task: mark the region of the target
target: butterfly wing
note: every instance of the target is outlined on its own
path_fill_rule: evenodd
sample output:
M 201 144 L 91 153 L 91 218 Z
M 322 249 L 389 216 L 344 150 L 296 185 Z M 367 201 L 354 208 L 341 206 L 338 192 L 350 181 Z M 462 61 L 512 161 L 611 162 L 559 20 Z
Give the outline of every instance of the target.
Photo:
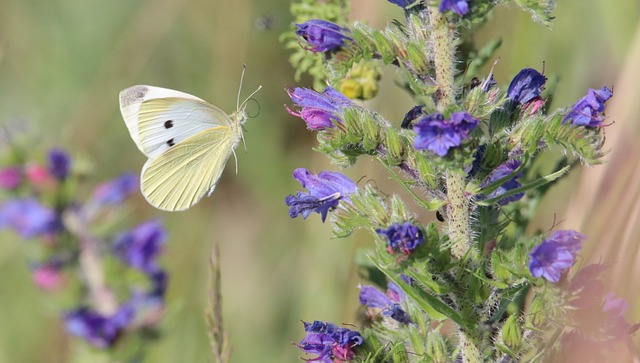
M 123 90 L 120 94 L 120 106 L 121 112 L 132 138 L 140 150 L 147 156 L 152 159 L 194 135 L 216 126 L 229 126 L 231 121 L 225 112 L 201 99 L 183 92 L 152 86 L 138 85 Z
M 231 127 L 225 126 L 215 126 L 190 137 L 170 148 L 155 158 L 149 159 L 143 167 L 141 179 L 141 186 L 142 192 L 148 202 L 157 208 L 169 211 L 178 211 L 187 209 L 196 203 L 206 194 L 212 193 L 231 154 L 239 142 L 240 136 L 234 133 Z

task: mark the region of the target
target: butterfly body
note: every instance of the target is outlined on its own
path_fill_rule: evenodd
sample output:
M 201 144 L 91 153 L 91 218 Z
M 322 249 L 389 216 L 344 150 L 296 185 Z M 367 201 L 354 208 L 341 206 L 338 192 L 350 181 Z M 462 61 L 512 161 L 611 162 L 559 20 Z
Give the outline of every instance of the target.
M 124 89 L 120 94 L 120 107 L 123 118 L 132 138 L 141 152 L 149 158 L 142 169 L 140 185 L 142 193 L 149 203 L 159 209 L 170 211 L 178 211 L 187 209 L 196 203 L 205 195 L 213 192 L 229 158 L 243 137 L 242 126 L 247 119 L 246 111 L 240 107 L 235 113 L 228 115 L 217 107 L 201 99 L 186 93 L 158 87 L 139 85 Z

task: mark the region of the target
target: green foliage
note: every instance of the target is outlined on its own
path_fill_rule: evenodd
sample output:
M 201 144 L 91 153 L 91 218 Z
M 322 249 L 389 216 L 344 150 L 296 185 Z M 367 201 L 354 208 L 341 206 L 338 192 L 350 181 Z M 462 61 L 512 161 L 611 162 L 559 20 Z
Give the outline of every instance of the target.
M 480 81 L 473 78 L 468 86 L 466 77 L 475 78 L 494 57 L 502 41 L 493 40 L 477 49 L 466 47 L 465 74 L 454 74 L 456 47 L 463 43 L 457 29 L 470 29 L 484 22 L 495 1 L 472 1 L 467 17 L 449 12 L 441 15 L 432 4 L 405 8 L 405 22 L 393 21 L 382 31 L 358 22 L 350 28 L 352 41 L 336 52 L 324 54 L 322 61 L 328 82 L 349 97 L 367 99 L 376 93 L 363 94 L 361 83 L 377 92 L 378 64 L 396 69 L 399 76 L 398 86 L 408 92 L 421 107 L 413 115 L 415 123 L 424 115 L 439 111 L 446 119 L 454 112 L 467 112 L 481 122 L 467 137 L 441 157 L 427 150 L 416 150 L 412 129 L 399 129 L 378 113 L 357 104 L 344 108 L 330 127 L 318 132 L 318 151 L 327 155 L 335 165 L 350 167 L 362 156 L 377 159 L 391 177 L 422 210 L 443 213 L 447 227 L 440 233 L 436 224 L 421 225 L 419 215 L 410 211 L 398 195 L 388 196 L 368 183 L 344 200 L 331 216 L 335 237 L 345 237 L 360 229 L 368 230 L 375 245 L 358 256 L 359 265 L 378 286 L 384 286 L 380 271 L 407 296 L 401 305 L 414 322 L 405 326 L 384 314 L 371 316 L 364 334 L 371 340 L 366 362 L 451 361 L 461 356 L 464 363 L 513 359 L 529 356 L 528 361 L 536 361 L 542 355 L 529 355 L 548 341 L 545 332 L 564 316 L 567 299 L 557 288 L 547 286 L 531 276 L 528 265 L 529 255 L 542 238 L 524 238 L 524 232 L 542 196 L 577 163 L 562 157 L 554 169 L 547 173 L 533 172 L 533 166 L 546 149 L 558 149 L 585 165 L 601 163 L 603 138 L 598 128 L 587 128 L 562 122 L 567 110 L 561 109 L 548 115 L 542 107 L 542 98 L 520 106 L 496 86 L 490 86 L 493 70 Z M 392 224 L 405 222 L 418 226 L 424 235 L 424 244 L 398 258 L 379 231 Z M 548 26 L 553 3 L 545 1 L 515 1 Z M 524 301 L 529 292 L 535 297 L 534 304 L 541 300 L 553 306 L 548 314 Z M 494 170 L 509 161 L 519 162 L 518 167 L 493 177 Z M 444 333 L 439 328 L 446 322 L 460 331 L 458 340 Z M 506 198 L 523 194 L 525 198 L 504 207 Z M 550 101 L 554 86 L 550 86 L 543 96 Z M 518 185 L 504 189 L 505 185 L 517 179 Z

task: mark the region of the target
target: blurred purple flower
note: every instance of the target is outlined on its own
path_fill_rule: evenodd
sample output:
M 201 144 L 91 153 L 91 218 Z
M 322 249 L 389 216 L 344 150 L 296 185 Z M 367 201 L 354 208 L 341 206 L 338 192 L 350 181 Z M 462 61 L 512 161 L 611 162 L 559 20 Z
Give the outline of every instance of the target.
M 22 172 L 21 168 L 17 167 L 7 167 L 0 170 L 0 188 L 7 190 L 15 189 L 21 185 L 22 179 Z
M 447 11 L 451 11 L 461 16 L 465 15 L 468 11 L 468 0 L 442 0 L 438 10 L 443 13 Z
M 299 342 L 298 347 L 307 353 L 317 355 L 317 357 L 306 360 L 309 361 L 315 361 L 325 363 L 331 363 L 352 360 L 355 356 L 355 348 L 363 343 L 363 339 L 359 333 L 345 328 L 341 328 L 331 323 L 327 323 L 319 321 L 315 321 L 312 323 L 303 322 L 305 331 L 308 335 Z
M 91 201 L 99 205 L 108 205 L 121 203 L 129 196 L 139 189 L 139 182 L 137 177 L 133 174 L 129 173 L 125 173 L 118 177 L 107 182 L 100 184 L 94 191 Z
M 531 68 L 525 68 L 516 75 L 510 84 L 507 93 L 508 98 L 518 104 L 523 105 L 535 100 L 540 99 L 541 92 L 546 82 L 546 77 L 541 74 L 536 70 Z
M 323 223 L 325 221 L 328 211 L 337 207 L 341 199 L 348 200 L 349 195 L 357 190 L 357 185 L 347 177 L 340 173 L 336 172 L 326 171 L 320 172 L 317 176 L 303 168 L 297 168 L 293 174 L 294 178 L 300 182 L 304 188 L 308 189 L 308 193 L 298 192 L 296 196 L 290 195 L 285 198 L 286 205 L 290 207 L 289 212 L 290 217 L 294 218 L 301 214 L 304 219 L 313 212 L 321 214 Z
M 360 303 L 370 308 L 377 308 L 382 310 L 383 315 L 388 316 L 397 321 L 404 324 L 409 324 L 412 322 L 409 316 L 401 307 L 398 303 L 393 301 L 390 297 L 386 295 L 379 290 L 372 286 L 361 286 L 360 289 L 361 289 L 359 297 Z
M 95 311 L 85 308 L 80 308 L 66 313 L 64 317 L 66 329 L 70 334 L 84 339 L 92 345 L 98 348 L 107 348 L 113 345 L 122 332 L 133 319 L 135 314 L 134 308 L 127 304 L 124 304 L 112 316 L 105 316 Z
M 149 276 L 152 282 L 152 289 L 148 295 L 151 299 L 155 299 L 161 301 L 163 300 L 165 295 L 168 281 L 167 273 L 159 269 L 150 274 Z
M 489 174 L 481 184 L 480 187 L 485 187 L 507 176 L 515 171 L 521 164 L 521 162 L 517 160 L 510 160 L 500 165 Z M 512 178 L 505 181 L 495 190 L 488 195 L 487 194 L 487 199 L 492 199 L 500 196 L 511 190 L 521 187 L 521 184 L 515 179 L 521 177 L 521 171 Z M 523 197 L 525 193 L 518 193 L 499 200 L 499 205 L 505 205 L 511 202 L 517 201 Z
M 556 283 L 560 280 L 561 274 L 570 268 L 575 262 L 577 252 L 581 249 L 582 242 L 586 237 L 578 232 L 571 230 L 558 230 L 533 249 L 530 255 L 529 269 L 532 275 L 537 278 L 542 277 L 551 282 Z
M 586 95 L 575 103 L 563 120 L 564 123 L 571 119 L 573 125 L 579 125 L 583 126 L 596 127 L 601 125 L 604 119 L 602 115 L 605 109 L 605 104 L 613 95 L 612 91 L 606 87 L 599 90 L 589 89 Z
M 393 302 L 400 303 L 406 299 L 406 294 L 402 291 L 398 285 L 391 281 L 387 285 L 387 295 Z M 410 277 L 402 273 L 401 272 L 400 277 L 403 281 L 409 285 L 412 285 L 414 280 Z
M 390 2 L 405 9 L 416 2 L 416 0 L 386 0 Z M 423 0 L 419 0 L 421 1 L 415 6 L 419 9 L 422 9 L 424 6 Z
M 390 254 L 399 251 L 406 255 L 412 254 L 414 250 L 424 242 L 424 237 L 420 228 L 411 224 L 410 222 L 405 222 L 404 224 L 394 223 L 386 229 L 376 229 L 377 233 L 385 236 L 388 242 L 388 250 Z
M 306 40 L 310 47 L 308 49 L 314 52 L 324 52 L 334 50 L 345 45 L 345 41 L 353 40 L 346 35 L 350 31 L 347 29 L 339 26 L 331 22 L 317 19 L 313 19 L 301 24 L 295 24 L 298 29 L 297 29 L 295 34 Z
M 70 169 L 70 158 L 68 154 L 63 150 L 59 148 L 54 148 L 49 151 L 48 156 L 47 168 L 50 174 L 55 177 L 59 181 L 64 181 L 67 177 L 69 173 Z
M 476 127 L 479 121 L 465 112 L 456 112 L 451 114 L 449 119 L 445 119 L 443 115 L 439 113 L 435 113 L 421 117 L 413 127 L 414 131 L 417 135 L 414 141 L 414 147 L 417 149 L 427 149 L 435 153 L 440 156 L 445 156 L 450 148 L 459 146 L 464 139 L 468 137 L 468 133 Z
M 10 199 L 4 202 L 0 208 L 0 228 L 11 228 L 17 232 L 23 239 L 28 239 L 48 233 L 53 233 L 58 230 L 59 224 L 55 213 L 42 205 L 34 198 L 28 198 L 24 199 Z
M 299 109 L 297 113 L 287 107 L 287 111 L 291 114 L 304 120 L 310 130 L 321 130 L 334 127 L 333 120 L 342 123 L 341 114 L 346 107 L 353 105 L 352 101 L 333 88 L 328 86 L 321 94 L 313 90 L 304 88 L 296 88 L 292 91 L 286 90 L 292 100 Z
M 166 234 L 160 222 L 156 220 L 152 220 L 142 224 L 131 230 L 123 233 L 116 237 L 114 244 L 114 250 L 116 255 L 123 261 L 132 267 L 146 273 L 150 274 L 158 271 L 157 258 L 162 251 L 162 247 L 166 239 Z
M 38 287 L 46 291 L 55 291 L 61 288 L 65 282 L 65 278 L 61 270 L 63 265 L 61 261 L 53 259 L 44 263 L 39 263 L 32 267 L 32 280 Z

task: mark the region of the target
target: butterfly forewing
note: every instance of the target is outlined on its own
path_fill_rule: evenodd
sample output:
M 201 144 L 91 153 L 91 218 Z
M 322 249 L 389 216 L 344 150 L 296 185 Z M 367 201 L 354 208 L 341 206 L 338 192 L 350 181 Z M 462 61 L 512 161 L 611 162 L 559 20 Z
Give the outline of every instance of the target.
M 229 118 L 223 111 L 201 99 L 185 93 L 164 88 L 139 85 L 123 90 L 120 94 L 120 106 L 123 117 L 133 139 L 140 150 L 150 158 L 154 158 L 170 148 L 191 136 L 217 125 L 228 126 L 231 122 Z
M 213 191 L 229 157 L 240 138 L 239 134 L 233 131 L 233 129 L 226 126 L 215 126 L 190 137 L 170 148 L 157 157 L 149 159 L 142 170 L 141 185 L 142 193 L 150 204 L 160 209 L 171 211 L 177 211 L 187 209 L 199 201 L 204 195 Z
M 205 102 L 185 99 L 164 98 L 145 101 L 141 106 L 139 116 L 139 134 L 144 153 L 151 158 L 161 154 L 173 146 L 192 136 L 215 126 L 222 126 L 229 127 L 231 121 L 225 113 L 216 107 Z

